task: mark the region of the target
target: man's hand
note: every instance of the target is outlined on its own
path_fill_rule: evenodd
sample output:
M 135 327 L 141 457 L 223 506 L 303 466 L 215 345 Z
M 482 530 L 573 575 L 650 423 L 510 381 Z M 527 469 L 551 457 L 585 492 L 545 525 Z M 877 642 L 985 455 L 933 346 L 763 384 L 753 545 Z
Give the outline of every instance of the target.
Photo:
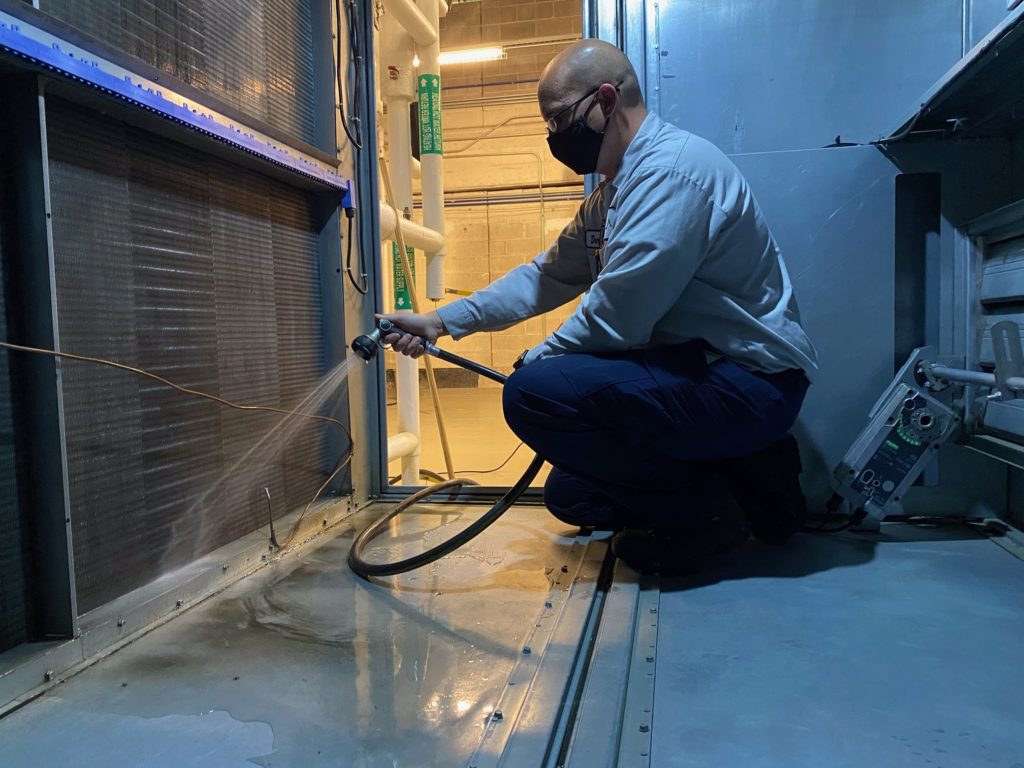
M 389 321 L 404 333 L 391 333 L 383 336 L 382 341 L 386 344 L 392 346 L 395 351 L 418 359 L 425 352 L 420 339 L 424 338 L 432 342 L 448 332 L 436 311 L 424 314 L 403 313 L 377 314 L 376 319 L 385 319 Z

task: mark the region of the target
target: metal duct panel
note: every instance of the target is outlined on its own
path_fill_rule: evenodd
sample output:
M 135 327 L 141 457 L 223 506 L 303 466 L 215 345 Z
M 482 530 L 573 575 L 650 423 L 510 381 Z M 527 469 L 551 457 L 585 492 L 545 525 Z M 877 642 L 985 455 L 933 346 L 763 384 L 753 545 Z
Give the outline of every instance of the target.
M 26 594 L 24 534 L 21 508 L 19 504 L 19 478 L 14 421 L 12 384 L 8 352 L 0 349 L 0 653 L 28 639 Z M 0 146 L 0 339 L 8 339 L 6 288 L 8 264 L 5 243 L 10 231 L 10 222 L 5 197 L 10 194 L 6 163 Z
M 982 269 L 980 293 L 981 313 L 979 320 L 980 328 L 979 361 L 985 365 L 994 366 L 996 361 L 993 343 L 992 326 L 1002 321 L 1013 321 L 1020 327 L 1024 327 L 1024 237 L 1016 237 L 986 246 Z
M 52 98 L 48 103 L 49 147 L 59 324 L 63 349 L 118 360 L 155 372 L 182 385 L 243 402 L 291 407 L 310 391 L 324 371 L 320 286 L 311 200 L 305 193 Z M 322 428 L 305 425 L 281 455 L 273 453 L 273 442 L 240 461 L 279 416 L 231 411 L 121 371 L 69 362 L 63 377 L 77 589 L 82 613 L 267 523 L 267 487 L 277 516 L 305 503 L 323 479 L 327 459 Z
M 42 0 L 40 9 L 98 40 L 146 62 L 250 115 L 312 144 L 315 137 L 312 28 L 310 0 L 265 0 L 259 3 L 234 0 Z

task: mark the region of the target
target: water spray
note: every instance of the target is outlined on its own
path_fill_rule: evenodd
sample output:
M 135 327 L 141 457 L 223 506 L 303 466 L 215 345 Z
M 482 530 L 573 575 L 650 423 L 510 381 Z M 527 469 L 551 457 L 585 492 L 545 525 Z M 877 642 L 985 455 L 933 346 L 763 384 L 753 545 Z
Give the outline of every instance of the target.
M 222 406 L 242 411 L 272 413 L 284 416 L 286 420 L 292 417 L 329 424 L 338 429 L 347 440 L 348 446 L 340 460 L 306 505 L 293 525 L 283 544 L 279 544 L 273 526 L 272 509 L 270 520 L 271 544 L 278 549 L 288 549 L 294 543 L 306 515 L 327 488 L 351 461 L 354 447 L 351 433 L 341 421 L 331 417 L 296 409 L 290 409 L 266 405 L 239 403 L 205 392 L 180 385 L 164 377 L 147 370 L 116 361 L 46 348 L 17 344 L 0 340 L 0 348 L 15 352 L 48 356 L 57 359 L 72 360 L 117 369 L 152 380 L 181 394 L 214 402 Z M 246 458 L 261 445 L 262 440 L 246 454 Z M 233 467 L 232 471 L 240 465 L 241 461 Z M 269 490 L 266 495 L 270 504 Z M 278 428 L 279 424 L 274 427 L 271 433 Z M 207 498 L 205 493 L 200 499 Z
M 363 552 L 370 541 L 386 530 L 391 520 L 425 498 L 441 491 L 454 489 L 473 482 L 465 479 L 456 478 L 424 489 L 410 496 L 381 518 L 370 525 L 356 536 L 349 552 L 348 563 L 353 572 L 364 578 L 399 574 L 432 563 L 470 541 L 493 523 L 510 508 L 530 485 L 545 461 L 536 454 L 519 480 L 487 512 L 471 525 L 445 541 L 421 553 L 399 561 L 388 563 L 371 563 L 364 559 Z M 353 340 L 350 348 L 368 364 L 385 346 L 383 339 L 387 334 L 404 332 L 391 322 L 381 317 L 372 331 Z M 459 366 L 502 384 L 506 382 L 508 377 L 494 370 L 439 348 L 431 341 L 421 337 L 420 340 L 426 354 Z

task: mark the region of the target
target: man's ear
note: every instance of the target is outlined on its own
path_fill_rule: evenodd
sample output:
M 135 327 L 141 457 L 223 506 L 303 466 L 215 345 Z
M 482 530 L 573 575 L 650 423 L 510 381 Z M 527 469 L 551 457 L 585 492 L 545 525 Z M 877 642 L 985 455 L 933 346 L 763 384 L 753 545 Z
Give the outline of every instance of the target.
M 601 85 L 599 92 L 599 100 L 604 118 L 608 118 L 614 110 L 617 105 L 621 95 L 612 84 L 606 83 Z

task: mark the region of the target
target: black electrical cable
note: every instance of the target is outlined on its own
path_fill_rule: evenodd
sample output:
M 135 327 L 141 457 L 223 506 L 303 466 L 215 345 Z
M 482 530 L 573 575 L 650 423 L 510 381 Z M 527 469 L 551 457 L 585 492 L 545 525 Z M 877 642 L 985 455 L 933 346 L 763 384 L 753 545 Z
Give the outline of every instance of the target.
M 817 526 L 813 527 L 806 526 L 802 528 L 803 532 L 809 533 L 828 534 L 843 532 L 861 523 L 867 516 L 866 510 L 860 508 L 856 509 L 843 523 L 835 527 L 829 528 L 825 527 L 830 520 L 840 516 L 837 511 L 843 502 L 843 498 L 837 493 L 833 493 L 825 506 L 825 512 Z
M 499 471 L 504 468 L 525 444 L 521 441 L 512 452 L 501 464 L 494 468 L 486 470 L 456 470 L 455 474 L 459 475 L 474 474 L 490 474 Z M 440 474 L 428 469 L 420 468 L 420 478 L 427 479 L 436 482 L 442 482 L 446 480 Z M 389 485 L 393 485 L 401 479 L 400 475 L 389 478 Z
M 427 480 L 436 483 L 447 482 L 448 478 L 444 477 L 438 473 L 428 469 L 421 468 L 419 472 L 420 479 Z M 388 485 L 396 485 L 401 479 L 401 474 L 389 477 Z M 467 484 L 476 484 L 471 481 L 467 480 Z
M 347 229 L 347 248 L 345 272 L 350 282 L 355 290 L 362 295 L 367 295 L 369 288 L 367 274 L 365 270 L 362 252 L 360 255 L 360 281 L 357 281 L 353 274 L 352 265 L 353 239 L 353 223 L 355 211 L 351 208 L 345 208 L 345 213 L 348 220 Z
M 344 93 L 345 67 L 342 66 L 341 24 L 342 13 L 340 0 L 335 0 L 334 5 L 337 22 L 337 33 L 335 39 L 337 90 L 338 88 L 338 107 L 343 130 L 351 143 L 358 151 L 363 148 L 360 132 L 361 120 L 359 114 L 361 94 L 362 58 L 357 27 L 355 19 L 356 7 L 354 0 L 348 0 L 346 17 L 350 51 L 354 67 L 354 95 L 350 106 L 353 112 L 352 117 L 346 116 Z M 355 125 L 354 134 L 350 122 Z
M 830 534 L 842 532 L 850 529 L 854 524 L 853 520 L 848 520 L 844 523 L 838 526 L 831 528 L 824 528 L 824 523 L 828 521 L 829 516 L 825 516 L 823 521 L 819 526 L 811 528 L 804 528 L 803 531 L 807 533 L 824 534 Z

